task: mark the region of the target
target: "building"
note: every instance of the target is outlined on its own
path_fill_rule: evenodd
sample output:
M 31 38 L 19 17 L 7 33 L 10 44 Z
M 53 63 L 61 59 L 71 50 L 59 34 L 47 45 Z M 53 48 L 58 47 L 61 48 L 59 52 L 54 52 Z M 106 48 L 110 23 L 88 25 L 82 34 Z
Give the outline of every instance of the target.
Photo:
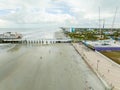
M 22 38 L 22 34 L 20 34 L 16 32 L 5 32 L 7 33 L 0 34 L 0 43 L 16 43 L 20 42 Z
M 22 34 L 20 34 L 16 32 L 5 32 L 7 33 L 0 34 L 0 39 L 21 39 L 22 38 Z

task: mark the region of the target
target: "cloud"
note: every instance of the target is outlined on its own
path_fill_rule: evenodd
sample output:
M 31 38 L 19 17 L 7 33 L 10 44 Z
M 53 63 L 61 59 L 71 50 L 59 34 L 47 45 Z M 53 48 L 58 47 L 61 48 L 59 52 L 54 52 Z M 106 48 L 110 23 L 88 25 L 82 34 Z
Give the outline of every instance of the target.
M 94 27 L 97 27 L 98 25 L 99 14 L 98 7 L 102 8 L 101 9 L 101 19 L 105 19 L 106 23 L 106 25 L 110 26 L 110 23 L 112 23 L 112 21 L 114 14 L 116 6 L 118 6 L 120 2 L 119 0 L 113 1 L 115 0 L 89 0 L 91 1 L 85 0 L 35 0 L 1 0 L 0 3 L 0 19 L 1 21 L 0 26 L 2 26 L 4 27 L 5 25 L 10 27 L 11 25 L 19 27 L 25 26 L 29 26 L 29 25 L 38 27 L 41 26 L 49 25 L 60 26 L 67 26 L 86 27 L 90 26 Z M 119 9 L 116 18 L 115 24 L 117 24 L 117 28 L 119 25 L 120 20 L 117 18 L 119 18 Z
M 13 22 L 9 22 L 8 20 L 4 20 L 0 19 L 0 27 L 4 26 L 3 27 L 9 26 L 13 24 Z

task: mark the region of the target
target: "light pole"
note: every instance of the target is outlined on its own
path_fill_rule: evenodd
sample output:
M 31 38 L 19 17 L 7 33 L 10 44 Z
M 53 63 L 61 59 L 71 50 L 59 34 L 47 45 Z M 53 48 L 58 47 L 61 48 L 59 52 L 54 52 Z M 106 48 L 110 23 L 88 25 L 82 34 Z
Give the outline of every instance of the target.
M 99 65 L 98 67 L 100 60 L 97 60 L 97 72 L 98 70 Z

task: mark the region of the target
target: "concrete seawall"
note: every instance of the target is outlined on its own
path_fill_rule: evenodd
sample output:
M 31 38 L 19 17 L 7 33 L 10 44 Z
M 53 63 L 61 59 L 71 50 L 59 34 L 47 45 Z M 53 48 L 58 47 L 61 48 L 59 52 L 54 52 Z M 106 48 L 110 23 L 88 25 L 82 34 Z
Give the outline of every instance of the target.
M 88 58 L 83 52 L 84 51 L 80 51 L 74 42 L 73 44 L 72 44 L 76 51 L 80 54 L 82 58 L 89 67 L 96 75 L 103 84 L 105 86 L 105 90 L 119 90 L 117 89 L 116 89 L 112 86 L 107 83 L 101 76 L 97 70 L 98 69 L 93 68 L 91 64 L 89 63 Z

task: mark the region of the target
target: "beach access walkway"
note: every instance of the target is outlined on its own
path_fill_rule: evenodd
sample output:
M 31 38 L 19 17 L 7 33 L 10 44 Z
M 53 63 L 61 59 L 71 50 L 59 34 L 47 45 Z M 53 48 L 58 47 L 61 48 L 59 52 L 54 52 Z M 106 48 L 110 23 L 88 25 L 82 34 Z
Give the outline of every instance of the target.
M 77 43 L 73 43 L 73 45 L 75 48 L 84 59 L 93 71 L 98 74 L 101 78 L 107 82 L 107 84 L 111 86 L 112 88 L 112 90 L 120 90 L 120 65 L 117 64 L 105 56 L 100 53 L 96 51 L 94 51 L 85 46 L 85 45 Z

